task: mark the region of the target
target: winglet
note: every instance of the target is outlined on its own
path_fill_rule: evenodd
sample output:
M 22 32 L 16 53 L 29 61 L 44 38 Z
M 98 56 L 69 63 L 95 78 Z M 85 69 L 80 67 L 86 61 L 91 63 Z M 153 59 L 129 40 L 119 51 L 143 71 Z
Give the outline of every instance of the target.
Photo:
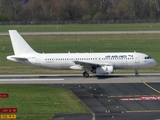
M 28 44 L 16 30 L 9 30 L 9 33 L 13 48 L 14 52 L 15 55 L 19 55 L 23 53 L 36 53 Z

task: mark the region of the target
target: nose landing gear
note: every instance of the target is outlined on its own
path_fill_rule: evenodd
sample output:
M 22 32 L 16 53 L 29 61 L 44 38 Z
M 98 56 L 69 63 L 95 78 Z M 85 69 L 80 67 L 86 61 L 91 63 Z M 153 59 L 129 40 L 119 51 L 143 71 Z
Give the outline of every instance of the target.
M 135 76 L 139 76 L 138 70 L 136 68 L 135 71 Z

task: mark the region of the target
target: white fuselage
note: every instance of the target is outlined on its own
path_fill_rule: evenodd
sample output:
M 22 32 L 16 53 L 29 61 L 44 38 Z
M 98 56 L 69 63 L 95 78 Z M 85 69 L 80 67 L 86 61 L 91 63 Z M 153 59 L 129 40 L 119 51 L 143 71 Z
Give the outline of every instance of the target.
M 87 63 L 95 63 L 104 65 L 109 66 L 113 66 L 114 69 L 131 69 L 146 68 L 151 67 L 156 65 L 157 63 L 154 59 L 150 58 L 146 54 L 133 52 L 126 52 L 122 53 L 63 53 L 45 54 L 41 54 L 37 53 L 31 54 L 25 54 L 25 57 L 22 53 L 20 56 L 17 57 L 24 57 L 28 59 L 26 60 L 13 59 L 9 57 L 6 58 L 9 60 L 10 60 L 23 63 L 25 64 L 32 65 L 39 67 L 47 68 L 52 69 L 66 70 L 70 69 L 81 70 L 85 70 L 83 67 L 76 64 L 75 65 L 75 61 L 79 61 Z

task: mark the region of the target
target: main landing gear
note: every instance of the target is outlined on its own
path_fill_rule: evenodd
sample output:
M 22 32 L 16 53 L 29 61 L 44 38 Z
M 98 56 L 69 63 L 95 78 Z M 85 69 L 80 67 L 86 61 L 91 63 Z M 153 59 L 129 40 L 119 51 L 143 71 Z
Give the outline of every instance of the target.
M 87 73 L 86 70 L 83 74 L 84 77 L 87 78 L 89 77 L 88 71 Z
M 135 76 L 139 76 L 138 70 L 136 68 L 135 71 Z

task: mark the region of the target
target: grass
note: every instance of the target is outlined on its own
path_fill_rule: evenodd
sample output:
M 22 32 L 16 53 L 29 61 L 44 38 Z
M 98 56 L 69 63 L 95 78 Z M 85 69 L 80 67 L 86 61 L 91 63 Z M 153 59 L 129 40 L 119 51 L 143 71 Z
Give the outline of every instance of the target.
M 20 32 L 58 32 L 62 31 L 66 32 L 73 31 L 145 31 L 160 30 L 160 23 L 137 23 L 135 24 L 73 24 L 55 25 L 1 25 L 0 28 L 0 32 L 8 32 L 8 30 L 10 30 L 14 29 L 19 31 Z
M 30 86 L 20 85 L 22 86 L 16 85 L 0 85 L 0 91 L 4 93 L 8 93 L 9 94 L 9 98 L 4 99 L 0 99 L 0 108 L 10 108 L 12 107 L 17 108 L 17 120 L 28 120 L 32 119 L 37 120 L 50 120 L 53 118 L 54 114 L 59 114 L 64 113 L 75 114 L 90 113 L 88 109 L 82 105 L 82 103 L 68 90 L 64 88 L 47 87 L 41 86 Z
M 44 36 L 46 35 L 38 36 L 23 36 L 31 46 L 35 50 L 38 52 L 43 53 L 41 52 L 48 53 L 54 53 L 58 52 L 63 53 L 67 53 L 68 51 L 73 52 L 89 52 L 90 48 L 95 52 L 131 52 L 135 51 L 144 53 L 148 54 L 152 57 L 158 62 L 157 66 L 147 69 L 141 69 L 140 72 L 159 72 L 160 70 L 160 48 L 159 50 L 160 42 L 160 34 L 140 34 L 134 35 L 136 34 L 131 34 L 127 35 L 123 34 L 124 35 L 50 35 Z M 45 69 L 42 69 L 24 65 L 17 63 L 11 62 L 6 60 L 6 56 L 11 55 L 13 55 L 12 45 L 11 44 L 9 36 L 0 36 L 0 40 L 1 46 L 5 46 L 5 51 L 1 51 L 0 54 L 0 74 L 22 74 L 20 73 L 27 74 L 39 74 L 43 73 L 44 74 L 48 74 L 73 73 L 82 73 L 82 70 L 81 72 L 77 71 L 57 71 Z M 132 70 L 116 70 L 115 72 L 117 73 L 130 72 L 135 72 Z

